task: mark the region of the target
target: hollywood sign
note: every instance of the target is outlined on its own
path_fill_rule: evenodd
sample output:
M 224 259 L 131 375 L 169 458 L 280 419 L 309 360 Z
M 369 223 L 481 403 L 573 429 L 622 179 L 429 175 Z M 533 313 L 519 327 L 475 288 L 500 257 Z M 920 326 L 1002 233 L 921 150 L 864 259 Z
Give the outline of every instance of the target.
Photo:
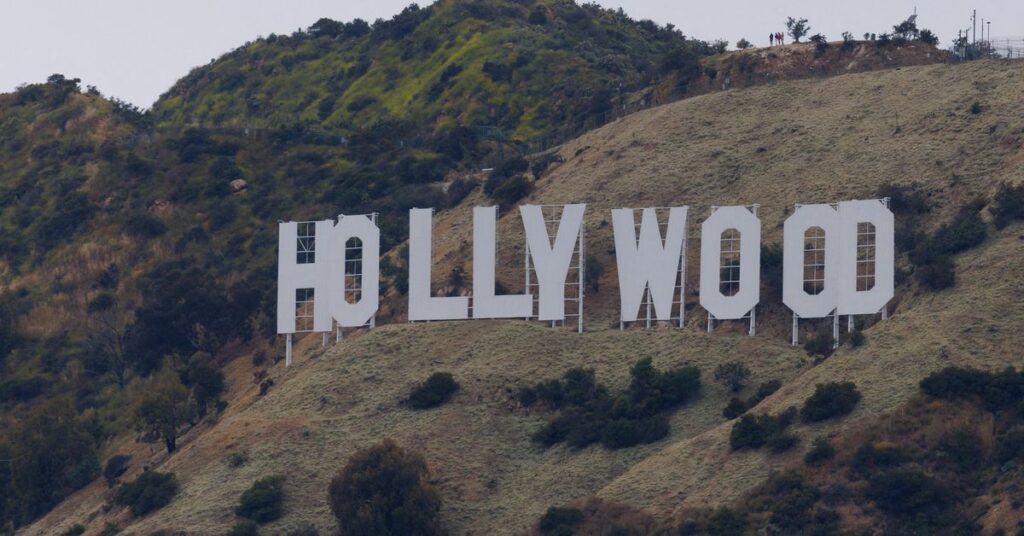
M 433 296 L 431 289 L 432 247 L 432 209 L 412 209 L 409 214 L 408 315 L 409 322 L 480 319 L 533 319 L 555 323 L 574 317 L 580 332 L 583 328 L 584 268 L 584 203 L 555 207 L 519 206 L 525 237 L 525 293 L 500 295 L 496 291 L 497 207 L 476 207 L 473 211 L 472 293 L 468 296 Z M 883 313 L 894 292 L 894 218 L 885 200 L 862 200 L 825 204 L 797 205 L 784 224 L 783 261 L 783 303 L 793 311 L 793 344 L 797 342 L 798 318 L 833 318 L 834 334 L 838 339 L 839 316 L 848 315 L 851 328 L 854 315 Z M 333 330 L 340 341 L 342 328 L 373 327 L 379 306 L 380 232 L 374 216 L 360 215 L 312 222 L 283 222 L 279 224 L 277 332 L 287 335 L 287 358 L 290 363 L 292 334 L 306 331 L 327 334 Z M 640 320 L 642 307 L 648 328 L 653 320 L 683 324 L 684 307 L 688 206 L 642 209 L 639 225 L 635 217 L 638 209 L 611 210 L 620 299 L 620 326 Z M 700 228 L 699 304 L 707 311 L 709 332 L 717 320 L 747 320 L 754 335 L 756 307 L 760 300 L 761 223 L 755 206 L 716 206 Z M 547 224 L 558 225 L 553 240 Z M 544 209 L 559 211 L 556 216 L 545 216 Z

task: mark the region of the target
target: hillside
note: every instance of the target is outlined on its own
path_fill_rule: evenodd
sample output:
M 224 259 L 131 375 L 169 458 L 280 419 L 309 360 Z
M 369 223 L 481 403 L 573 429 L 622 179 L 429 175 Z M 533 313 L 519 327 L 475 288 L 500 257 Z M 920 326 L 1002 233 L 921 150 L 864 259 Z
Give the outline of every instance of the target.
M 541 204 L 587 201 L 588 248 L 604 268 L 599 291 L 590 294 L 585 334 L 517 321 L 385 325 L 322 351 L 317 336 L 303 338 L 294 368 L 268 367 L 274 386 L 261 398 L 251 380 L 255 368 L 246 349 L 226 367 L 230 405 L 217 419 L 204 421 L 181 438 L 179 451 L 169 457 L 154 446 L 125 440 L 106 449 L 134 455 L 130 477 L 147 465 L 178 474 L 183 490 L 167 508 L 135 521 L 122 510 L 104 510 L 105 483 L 94 482 L 25 530 L 24 534 L 54 534 L 80 522 L 94 535 L 115 519 L 130 533 L 147 534 L 160 528 L 218 535 L 234 524 L 233 504 L 254 479 L 286 473 L 286 516 L 267 529 L 282 532 L 309 520 L 324 532 L 334 527 L 325 499 L 327 482 L 355 450 L 388 437 L 425 454 L 444 501 L 442 519 L 454 534 L 512 534 L 525 532 L 547 507 L 594 495 L 638 507 L 665 521 L 690 508 L 733 504 L 765 482 L 772 471 L 797 463 L 815 435 L 844 437 L 903 410 L 915 397 L 920 379 L 950 364 L 996 369 L 1023 365 L 1024 281 L 1020 222 L 996 231 L 981 246 L 956 256 L 957 285 L 941 292 L 929 292 L 911 277 L 901 278 L 888 321 L 868 324 L 863 347 L 844 347 L 819 365 L 785 339 L 789 317 L 778 301 L 766 300 L 759 312 L 759 336 L 750 338 L 724 325 L 714 334 L 702 333 L 703 315 L 694 308 L 686 328 L 618 331 L 614 321 L 618 299 L 608 218 L 610 208 L 689 204 L 692 235 L 711 205 L 760 203 L 764 244 L 779 242 L 782 222 L 793 204 L 873 197 L 886 184 L 916 185 L 930 208 L 915 225 L 931 232 L 979 196 L 989 200 L 1001 182 L 1024 183 L 1024 86 L 1019 63 L 980 62 L 960 65 L 932 65 L 774 84 L 706 95 L 639 112 L 581 136 L 556 149 L 561 160 L 542 173 L 525 202 Z M 647 355 L 661 368 L 687 363 L 699 366 L 705 379 L 703 397 L 672 414 L 670 437 L 648 445 L 613 451 L 598 447 L 541 449 L 528 439 L 548 415 L 515 407 L 514 390 L 577 366 L 595 367 L 599 379 L 621 389 L 631 365 Z M 783 455 L 728 450 L 731 425 L 720 413 L 730 394 L 710 378 L 716 363 L 741 357 L 753 371 L 751 384 L 777 378 L 785 385 L 756 408 L 774 413 L 803 402 L 820 381 L 855 381 L 864 398 L 850 418 L 794 428 L 801 446 Z M 477 190 L 435 218 L 435 276 L 439 282 L 471 251 L 471 206 L 490 202 Z M 419 414 L 399 404 L 411 386 L 438 369 L 452 372 L 464 387 L 451 404 Z M 513 292 L 521 279 L 518 214 L 508 210 L 498 224 L 507 247 L 499 253 L 507 270 L 499 276 Z M 696 247 L 691 247 L 689 289 L 696 288 Z M 245 453 L 249 462 L 234 469 L 225 460 L 232 453 Z M 401 321 L 400 307 L 388 307 L 384 315 Z M 986 529 L 1012 528 L 994 517 Z M 911 269 L 905 253 L 898 265 Z
M 390 20 L 372 26 L 361 20 L 343 23 L 322 18 L 305 33 L 268 36 L 242 46 L 207 66 L 198 67 L 173 86 L 153 107 L 157 122 L 174 125 L 267 127 L 303 123 L 333 132 L 351 134 L 362 125 L 391 120 L 408 122 L 416 126 L 415 136 L 424 136 L 461 127 L 498 127 L 510 139 L 522 142 L 580 126 L 591 118 L 609 112 L 623 93 L 644 87 L 665 72 L 689 67 L 698 71 L 697 60 L 712 50 L 709 44 L 685 38 L 679 31 L 646 21 L 636 22 L 619 12 L 562 0 L 533 2 L 444 0 L 422 8 L 412 5 Z

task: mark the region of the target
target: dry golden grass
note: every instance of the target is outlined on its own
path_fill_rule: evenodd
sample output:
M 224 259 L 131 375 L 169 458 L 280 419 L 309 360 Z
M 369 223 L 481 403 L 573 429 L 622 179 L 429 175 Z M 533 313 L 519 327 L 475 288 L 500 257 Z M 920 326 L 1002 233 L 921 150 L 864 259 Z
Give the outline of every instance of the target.
M 719 414 L 729 395 L 710 378 L 716 363 L 741 358 L 755 371 L 751 383 L 777 378 L 786 384 L 756 410 L 777 412 L 803 401 L 820 381 L 853 380 L 865 397 L 854 413 L 842 421 L 795 427 L 804 448 L 818 435 L 853 433 L 902 407 L 917 391 L 917 383 L 928 373 L 953 364 L 994 368 L 1024 365 L 1024 257 L 1023 226 L 1011 226 L 957 259 L 959 285 L 937 295 L 903 288 L 891 320 L 870 326 L 864 347 L 843 350 L 814 368 L 782 335 L 789 318 L 778 304 L 767 304 L 758 337 L 725 332 L 708 335 L 695 326 L 647 331 L 612 329 L 617 303 L 609 209 L 626 206 L 690 204 L 692 235 L 713 204 L 760 203 L 766 244 L 780 240 L 781 224 L 792 204 L 871 197 L 884 182 L 920 183 L 935 207 L 926 225 L 937 226 L 966 200 L 993 192 L 1000 181 L 1023 181 L 1024 77 L 1019 63 L 981 63 L 929 66 L 780 84 L 699 97 L 639 113 L 573 140 L 559 151 L 566 161 L 542 178 L 530 203 L 587 202 L 588 247 L 607 268 L 601 291 L 589 298 L 587 334 L 516 321 L 385 325 L 322 352 L 317 335 L 301 340 L 295 367 L 270 370 L 276 385 L 265 398 L 256 395 L 247 358 L 231 363 L 231 407 L 218 423 L 188 432 L 174 457 L 153 454 L 152 463 L 180 475 L 182 494 L 168 507 L 138 522 L 124 521 L 133 535 L 162 528 L 187 530 L 189 534 L 221 534 L 236 521 L 231 511 L 242 491 L 258 478 L 277 473 L 287 475 L 286 518 L 267 527 L 272 534 L 311 520 L 325 533 L 334 526 L 325 498 L 327 483 L 355 450 L 390 436 L 405 447 L 421 451 L 431 465 L 444 501 L 443 518 L 454 534 L 510 534 L 525 531 L 548 506 L 593 496 L 641 507 L 662 520 L 685 508 L 729 503 L 763 482 L 772 470 L 800 460 L 803 448 L 777 457 L 761 452 L 729 453 L 729 424 Z M 613 452 L 601 448 L 541 450 L 528 441 L 545 417 L 512 408 L 509 395 L 516 387 L 559 375 L 572 366 L 595 367 L 599 379 L 619 389 L 625 385 L 631 363 L 650 355 L 660 367 L 692 362 L 704 371 L 704 397 L 672 416 L 672 436 L 655 444 Z M 475 193 L 461 206 L 435 217 L 435 281 L 440 281 L 471 252 L 471 205 L 485 202 Z M 91 516 L 90 535 L 119 513 L 103 514 L 96 483 L 65 502 L 24 534 L 52 534 Z M 415 413 L 399 404 L 411 386 L 437 370 L 451 371 L 463 386 L 452 402 L 436 410 Z M 521 235 L 516 212 L 501 217 L 503 279 L 514 289 L 521 284 Z M 250 463 L 233 470 L 223 461 L 231 452 L 246 452 Z M 691 276 L 696 276 L 696 240 L 691 245 Z M 127 446 L 142 464 L 146 450 Z M 984 106 L 981 115 L 967 110 L 975 100 Z M 692 325 L 702 323 L 698 312 L 690 315 Z

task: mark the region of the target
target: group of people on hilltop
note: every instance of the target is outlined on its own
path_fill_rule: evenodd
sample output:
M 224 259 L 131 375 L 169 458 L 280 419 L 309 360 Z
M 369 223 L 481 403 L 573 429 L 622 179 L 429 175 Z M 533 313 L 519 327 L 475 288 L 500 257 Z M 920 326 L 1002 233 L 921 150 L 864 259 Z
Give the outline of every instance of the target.
M 774 32 L 776 33 L 769 34 L 770 46 L 779 45 L 783 45 L 784 41 L 785 33 L 783 32 Z

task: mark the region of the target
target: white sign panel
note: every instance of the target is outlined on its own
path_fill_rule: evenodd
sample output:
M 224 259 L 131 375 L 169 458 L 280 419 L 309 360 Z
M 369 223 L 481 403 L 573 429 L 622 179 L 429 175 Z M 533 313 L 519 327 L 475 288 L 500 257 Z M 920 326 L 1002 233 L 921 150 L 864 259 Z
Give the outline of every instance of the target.
M 827 316 L 836 308 L 838 293 L 837 277 L 840 264 L 838 235 L 839 215 L 830 204 L 799 205 L 794 212 L 784 223 L 783 284 L 783 303 L 801 318 L 819 318 Z
M 565 284 L 572 257 L 582 228 L 585 204 L 571 204 L 563 207 L 556 237 L 553 246 L 547 230 L 541 207 L 533 205 L 522 205 L 520 209 L 532 262 L 533 262 L 539 285 L 539 320 L 565 320 Z
M 459 320 L 468 318 L 469 301 L 467 297 L 431 297 L 432 233 L 432 209 L 411 209 L 409 218 L 410 224 L 409 253 L 409 294 L 408 317 L 410 321 L 443 320 Z
M 379 229 L 368 216 L 342 216 L 337 224 L 331 230 L 328 236 L 329 240 L 326 255 L 330 269 L 327 282 L 330 314 L 341 327 L 359 327 L 367 324 L 376 313 L 379 307 L 379 281 L 380 233 Z M 362 248 L 360 278 L 359 299 L 356 303 L 349 303 L 345 298 L 345 285 L 348 250 L 347 243 L 352 238 L 359 239 Z
M 799 206 L 786 221 L 784 227 L 784 276 L 783 301 L 800 318 L 820 318 L 833 315 L 877 314 L 894 295 L 894 215 L 880 200 L 839 202 L 838 209 L 828 204 Z
M 643 208 L 640 229 L 638 238 L 634 216 L 634 209 L 612 209 L 612 217 L 621 306 L 620 317 L 622 322 L 632 322 L 637 320 L 645 289 L 649 288 L 656 320 L 670 320 L 680 266 L 682 259 L 688 207 L 671 207 L 664 240 L 661 233 L 655 208 Z
M 745 206 L 730 206 L 718 207 L 702 225 L 701 242 L 700 305 L 717 319 L 729 320 L 740 319 L 746 316 L 759 302 L 760 282 L 760 245 L 761 221 Z M 727 231 L 738 233 L 739 270 L 737 291 L 733 295 L 727 296 L 721 290 L 723 234 Z
M 532 305 L 533 297 L 529 294 L 497 296 L 495 279 L 496 257 L 496 233 L 497 207 L 475 207 L 473 213 L 474 217 L 473 234 L 473 318 L 524 318 L 532 315 Z

